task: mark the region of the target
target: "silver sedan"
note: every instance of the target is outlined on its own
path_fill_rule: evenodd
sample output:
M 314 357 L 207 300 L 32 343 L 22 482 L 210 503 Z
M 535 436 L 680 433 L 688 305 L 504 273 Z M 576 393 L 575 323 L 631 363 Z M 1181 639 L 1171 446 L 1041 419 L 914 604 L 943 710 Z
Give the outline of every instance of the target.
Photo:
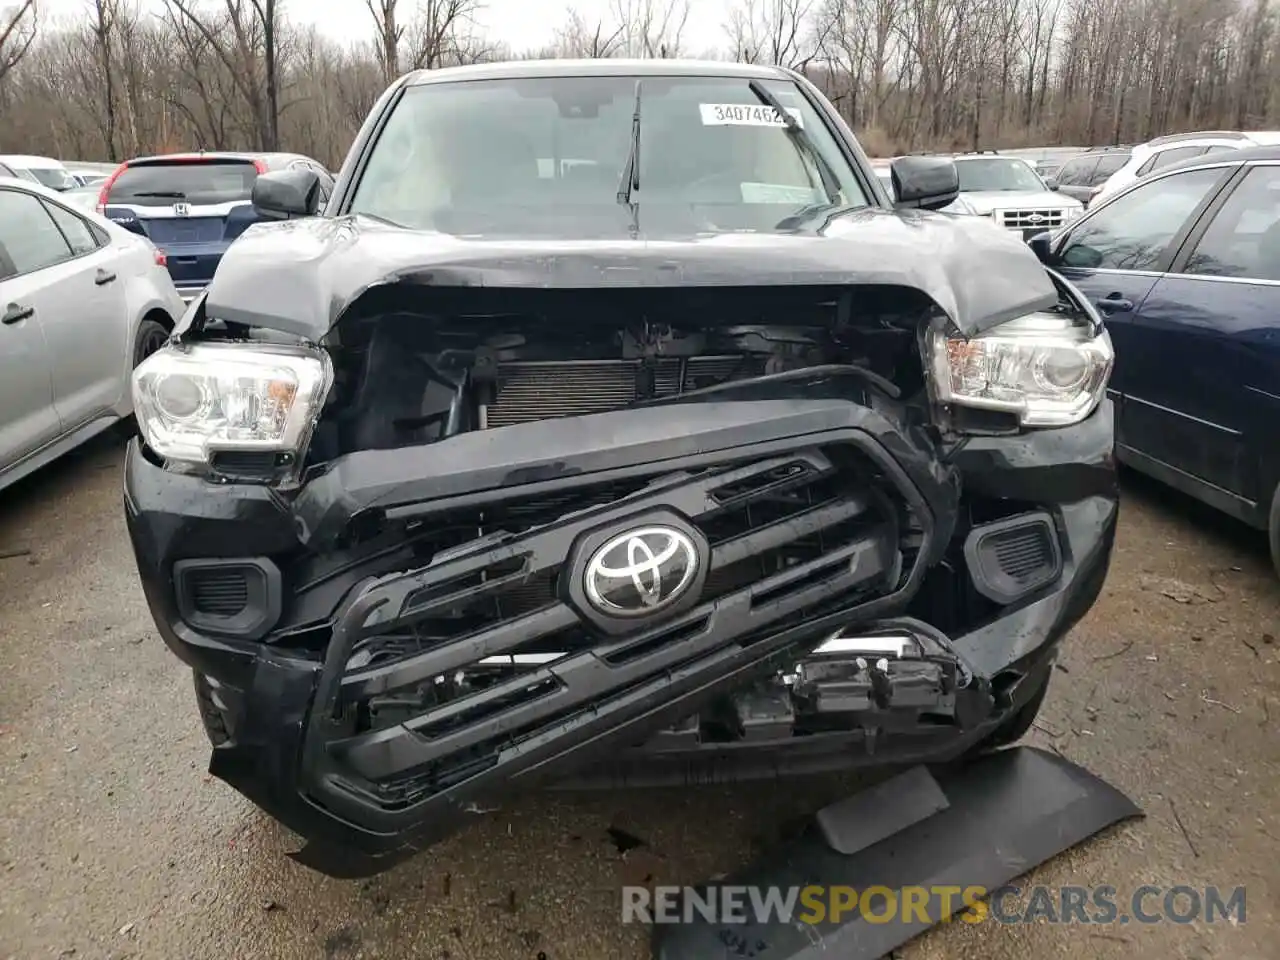
M 184 308 L 165 267 L 163 255 L 147 239 L 67 202 L 64 195 L 25 180 L 0 176 L 0 490 L 132 414 L 129 374 L 138 362 L 165 342 Z

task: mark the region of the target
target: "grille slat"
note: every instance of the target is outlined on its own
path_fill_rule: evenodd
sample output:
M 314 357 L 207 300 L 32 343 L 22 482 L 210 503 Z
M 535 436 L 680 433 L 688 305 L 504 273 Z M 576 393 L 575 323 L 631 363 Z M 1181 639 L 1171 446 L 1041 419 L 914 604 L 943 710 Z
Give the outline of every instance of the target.
M 245 609 L 249 602 L 249 584 L 243 572 L 234 570 L 209 570 L 197 572 L 191 576 L 189 587 L 193 609 L 201 613 L 216 616 L 233 616 Z
M 996 221 L 1000 226 L 1010 229 L 1031 229 L 1035 228 L 1052 229 L 1062 225 L 1065 221 L 1066 210 L 1037 207 L 1021 209 L 1001 209 L 994 212 Z
M 575 416 L 621 408 L 642 399 L 669 397 L 736 378 L 763 374 L 765 358 L 746 355 L 742 356 L 664 357 L 651 360 L 553 361 L 521 361 L 498 364 L 496 400 L 487 407 L 486 422 L 492 428 L 558 417 Z

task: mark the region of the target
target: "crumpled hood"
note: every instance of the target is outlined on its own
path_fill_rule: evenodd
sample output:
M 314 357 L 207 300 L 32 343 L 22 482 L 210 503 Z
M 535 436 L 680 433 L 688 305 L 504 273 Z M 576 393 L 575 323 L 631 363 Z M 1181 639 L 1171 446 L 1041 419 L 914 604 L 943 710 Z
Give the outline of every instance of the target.
M 1047 191 L 976 191 L 962 193 L 954 203 L 946 208 L 947 212 L 963 213 L 968 212 L 981 216 L 989 216 L 995 209 L 1084 209 L 1078 200 L 1059 192 Z
M 312 218 L 255 225 L 245 232 L 225 253 L 205 297 L 206 313 L 213 317 L 289 333 L 319 341 L 359 296 L 373 286 L 399 282 L 419 285 L 560 288 L 878 284 L 916 288 L 937 304 L 966 336 L 1057 302 L 1057 291 L 1039 261 L 1018 237 L 983 220 L 921 212 L 860 209 L 821 219 L 802 229 L 786 233 L 732 233 L 583 240 L 480 239 L 399 227 L 367 217 Z M 190 311 L 177 332 L 182 333 L 197 311 Z

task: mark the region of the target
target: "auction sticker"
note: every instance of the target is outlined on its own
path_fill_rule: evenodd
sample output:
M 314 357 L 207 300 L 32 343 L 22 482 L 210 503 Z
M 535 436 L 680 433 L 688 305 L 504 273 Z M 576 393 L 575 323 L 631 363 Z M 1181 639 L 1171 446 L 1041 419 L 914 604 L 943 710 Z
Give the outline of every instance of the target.
M 698 104 L 703 125 L 731 125 L 781 127 L 786 125 L 785 118 L 772 108 L 763 104 Z M 786 107 L 787 110 L 801 127 L 803 123 L 801 111 L 795 107 Z

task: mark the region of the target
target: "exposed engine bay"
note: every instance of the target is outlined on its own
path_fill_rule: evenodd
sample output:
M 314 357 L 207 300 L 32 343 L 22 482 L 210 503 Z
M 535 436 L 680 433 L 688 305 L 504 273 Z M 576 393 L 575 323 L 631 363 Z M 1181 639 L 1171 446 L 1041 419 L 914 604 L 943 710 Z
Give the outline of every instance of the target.
M 901 289 L 891 299 L 870 288 L 853 293 L 846 288 L 754 291 L 738 288 L 672 298 L 669 291 L 603 291 L 587 297 L 572 291 L 417 290 L 422 298 L 440 306 L 440 312 L 422 313 L 402 302 L 384 313 L 376 302 L 356 311 L 333 333 L 337 379 L 312 458 L 326 458 L 357 450 L 388 449 L 434 442 L 466 431 L 496 428 L 556 417 L 577 416 L 672 398 L 734 382 L 828 364 L 857 366 L 908 395 L 923 383 L 913 334 L 926 303 L 904 305 Z

